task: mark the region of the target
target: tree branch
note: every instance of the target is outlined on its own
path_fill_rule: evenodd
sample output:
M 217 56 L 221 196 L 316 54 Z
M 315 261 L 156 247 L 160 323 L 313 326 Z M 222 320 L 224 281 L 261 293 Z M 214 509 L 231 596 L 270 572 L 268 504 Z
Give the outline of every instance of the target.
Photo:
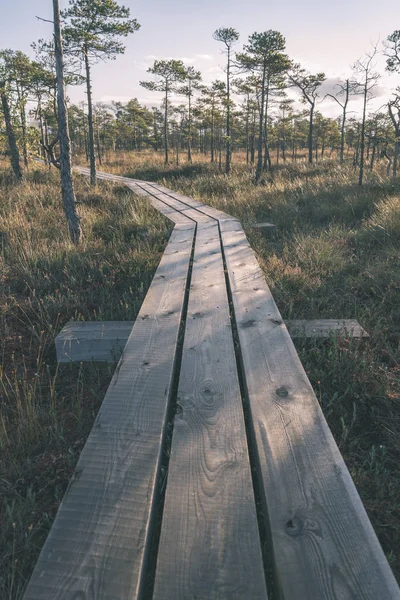
M 46 146 L 42 140 L 41 143 L 42 146 L 46 152 L 51 163 L 52 164 L 58 169 L 62 168 L 61 167 L 60 163 L 60 159 L 55 157 L 54 154 L 54 149 L 55 145 L 59 142 L 59 134 L 57 134 L 57 136 L 52 142 L 47 145 Z
M 54 21 L 45 19 L 38 16 L 36 16 L 37 19 L 44 22 L 50 23 L 54 25 Z

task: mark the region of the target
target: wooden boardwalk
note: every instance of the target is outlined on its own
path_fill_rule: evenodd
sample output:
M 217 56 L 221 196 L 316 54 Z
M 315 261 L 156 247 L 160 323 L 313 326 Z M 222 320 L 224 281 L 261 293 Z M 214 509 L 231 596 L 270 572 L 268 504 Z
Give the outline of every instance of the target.
M 239 222 L 224 213 L 157 184 L 99 173 L 99 177 L 126 184 L 176 224 L 137 319 L 24 596 L 25 600 L 240 599 L 268 599 L 268 595 L 285 600 L 400 600 L 399 590 L 309 382 L 256 259 Z

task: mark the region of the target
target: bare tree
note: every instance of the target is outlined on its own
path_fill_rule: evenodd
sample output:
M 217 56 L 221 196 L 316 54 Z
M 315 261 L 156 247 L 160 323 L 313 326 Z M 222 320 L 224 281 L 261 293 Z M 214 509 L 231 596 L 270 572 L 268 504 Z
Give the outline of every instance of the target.
M 302 103 L 310 105 L 308 141 L 308 161 L 311 165 L 313 162 L 313 132 L 314 120 L 313 122 L 316 102 L 319 96 L 318 90 L 326 78 L 324 73 L 318 73 L 315 75 L 309 74 L 306 70 L 301 68 L 299 64 L 294 64 L 288 74 L 288 78 L 291 83 L 300 90 Z
M 231 162 L 231 112 L 230 89 L 231 62 L 232 48 L 239 38 L 239 33 L 233 28 L 219 28 L 214 32 L 213 37 L 216 41 L 222 42 L 225 46 L 225 54 L 227 55 L 226 80 L 226 155 L 225 170 L 226 174 L 230 174 Z
M 76 208 L 76 201 L 73 186 L 71 167 L 71 158 L 70 141 L 68 125 L 68 117 L 65 96 L 65 89 L 63 69 L 63 52 L 62 37 L 60 19 L 60 11 L 59 0 L 53 0 L 54 28 L 54 39 L 56 68 L 57 90 L 58 124 L 58 133 L 60 145 L 60 157 L 59 161 L 63 204 L 68 226 L 70 237 L 73 243 L 78 244 L 81 237 L 81 233 L 80 220 Z
M 352 84 L 356 92 L 361 94 L 363 98 L 363 106 L 361 126 L 360 146 L 359 157 L 359 175 L 358 184 L 362 187 L 364 174 L 365 136 L 365 127 L 368 102 L 373 98 L 373 90 L 377 85 L 381 75 L 374 71 L 375 67 L 374 61 L 378 52 L 377 47 L 377 43 L 374 43 L 371 50 L 364 58 L 357 60 L 353 68 L 355 73 L 356 78 Z
M 193 119 L 192 110 L 192 100 L 195 90 L 200 90 L 201 75 L 200 71 L 196 70 L 193 66 L 185 67 L 185 85 L 178 89 L 178 93 L 184 96 L 188 99 L 187 131 L 187 159 L 190 164 L 192 161 L 192 123 Z
M 354 88 L 349 79 L 346 79 L 345 82 L 340 82 L 334 86 L 338 88 L 338 92 L 336 96 L 332 94 L 328 94 L 324 97 L 330 97 L 335 100 L 342 110 L 341 129 L 340 161 L 340 164 L 344 162 L 345 129 L 347 113 L 347 108 L 350 96 Z M 343 101 L 338 100 L 338 96 L 343 97 Z
M 394 100 L 390 100 L 388 103 L 388 112 L 394 128 L 395 137 L 394 152 L 392 168 L 392 174 L 393 178 L 397 178 L 397 167 L 400 148 L 400 90 L 399 90 Z

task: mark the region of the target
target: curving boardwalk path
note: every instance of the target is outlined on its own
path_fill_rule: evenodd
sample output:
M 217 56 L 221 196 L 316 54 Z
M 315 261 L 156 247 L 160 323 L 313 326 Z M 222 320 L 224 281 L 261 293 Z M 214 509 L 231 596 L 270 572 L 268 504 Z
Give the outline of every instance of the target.
M 227 214 L 154 183 L 100 173 L 98 177 L 124 183 L 176 224 L 133 329 L 24 596 L 25 600 L 221 599 L 268 599 L 268 595 L 286 600 L 400 600 L 399 590 L 309 382 L 256 259 L 239 222 Z

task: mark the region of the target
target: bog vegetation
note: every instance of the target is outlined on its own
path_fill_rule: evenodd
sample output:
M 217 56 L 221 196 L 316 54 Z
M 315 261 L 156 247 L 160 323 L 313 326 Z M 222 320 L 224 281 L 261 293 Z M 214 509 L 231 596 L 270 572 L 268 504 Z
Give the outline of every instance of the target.
M 177 59 L 155 60 L 142 87 L 162 94 L 162 102 L 149 108 L 136 99 L 106 104 L 92 101 L 91 67 L 98 59 L 113 58 L 125 51 L 121 39 L 139 29 L 139 23 L 115 0 L 73 0 L 62 15 L 66 69 L 61 78 L 69 85 L 86 85 L 87 106 L 67 104 L 66 130 L 74 163 L 91 165 L 90 182 L 76 176 L 70 190 L 82 235 L 71 236 L 71 227 L 62 226 L 62 201 L 58 170 L 66 156 L 60 154 L 61 130 L 55 64 L 57 42 L 41 40 L 33 44 L 34 58 L 12 48 L 0 51 L 0 337 L 0 598 L 20 598 L 106 389 L 115 366 L 91 364 L 56 366 L 54 337 L 69 319 L 134 320 L 168 238 L 170 225 L 144 202 L 120 186 L 96 182 L 96 169 L 158 182 L 213 205 L 241 219 L 284 318 L 355 318 L 371 334 L 367 341 L 345 338 L 296 342 L 299 354 L 395 574 L 400 579 L 400 446 L 398 432 L 400 428 L 400 183 L 397 175 L 400 138 L 400 90 L 395 90 L 376 113 L 368 110 L 380 77 L 373 64 L 380 48 L 376 45 L 355 63 L 351 77 L 339 83 L 331 95 L 340 108 L 339 118 L 324 117 L 325 73 L 309 73 L 287 55 L 285 38 L 278 31 L 255 32 L 241 48 L 238 32 L 231 28 L 216 29 L 214 39 L 227 56 L 224 77 L 206 86 L 199 71 Z M 384 45 L 388 71 L 400 72 L 400 30 L 388 35 Z M 266 234 L 250 225 L 270 220 L 278 230 Z M 362 99 L 360 115 L 348 111 L 352 95 Z

